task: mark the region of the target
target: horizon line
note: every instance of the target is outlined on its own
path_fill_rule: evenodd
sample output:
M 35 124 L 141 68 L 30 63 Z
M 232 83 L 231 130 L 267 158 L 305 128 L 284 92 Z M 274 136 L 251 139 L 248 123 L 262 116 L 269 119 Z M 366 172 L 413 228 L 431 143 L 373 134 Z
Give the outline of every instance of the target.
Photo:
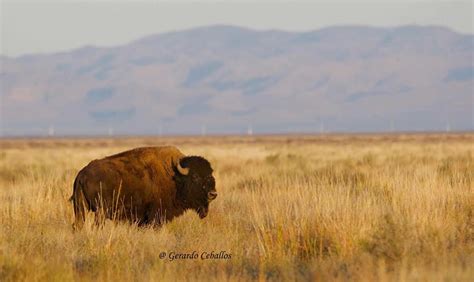
M 474 129 L 470 129 L 466 130 L 454 130 L 450 131 L 436 130 L 422 130 L 378 131 L 339 131 L 317 132 L 265 132 L 248 134 L 246 133 L 209 133 L 204 135 L 195 133 L 175 133 L 158 135 L 160 134 L 119 134 L 115 135 L 99 134 L 81 134 L 47 135 L 0 135 L 0 140 L 17 139 L 70 139 L 74 138 L 85 139 L 116 139 L 139 138 L 208 138 L 231 137 L 273 137 L 296 136 L 321 136 L 356 135 L 409 135 L 424 134 L 428 135 L 439 134 L 451 135 L 468 134 L 474 134 Z

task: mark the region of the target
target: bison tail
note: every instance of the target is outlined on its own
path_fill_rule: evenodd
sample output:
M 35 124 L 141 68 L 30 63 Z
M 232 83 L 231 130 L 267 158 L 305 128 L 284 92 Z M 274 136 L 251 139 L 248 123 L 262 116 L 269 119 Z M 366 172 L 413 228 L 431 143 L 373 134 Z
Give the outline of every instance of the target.
M 74 181 L 73 194 L 69 200 L 73 202 L 75 219 L 73 226 L 75 230 L 82 228 L 85 221 L 86 208 L 89 211 L 90 206 L 84 194 L 84 186 L 80 178 L 80 173 Z

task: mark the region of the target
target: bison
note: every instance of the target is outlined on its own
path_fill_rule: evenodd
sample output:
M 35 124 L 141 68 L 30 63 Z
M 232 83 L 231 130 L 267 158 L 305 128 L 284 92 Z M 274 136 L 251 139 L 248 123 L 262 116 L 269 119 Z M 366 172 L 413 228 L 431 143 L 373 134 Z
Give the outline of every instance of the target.
M 95 213 L 96 223 L 100 223 L 99 219 L 126 220 L 142 225 L 160 225 L 182 214 L 189 209 L 196 211 L 200 218 L 206 217 L 209 209 L 209 203 L 217 197 L 211 165 L 205 158 L 198 156 L 185 156 L 177 148 L 170 146 L 166 147 L 148 147 L 138 148 L 100 159 L 91 162 L 80 171 L 75 179 L 71 200 L 74 206 L 75 221 L 73 225 L 75 229 L 80 229 L 84 224 L 86 211 L 91 211 Z

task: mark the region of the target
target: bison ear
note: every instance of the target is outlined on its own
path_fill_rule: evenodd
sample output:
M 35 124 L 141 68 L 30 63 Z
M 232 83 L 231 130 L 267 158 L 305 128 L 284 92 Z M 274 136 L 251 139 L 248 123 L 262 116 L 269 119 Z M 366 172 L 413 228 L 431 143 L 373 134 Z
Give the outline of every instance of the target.
M 178 172 L 183 175 L 188 175 L 189 173 L 189 168 L 183 168 L 180 163 L 181 162 L 178 162 L 177 167 Z

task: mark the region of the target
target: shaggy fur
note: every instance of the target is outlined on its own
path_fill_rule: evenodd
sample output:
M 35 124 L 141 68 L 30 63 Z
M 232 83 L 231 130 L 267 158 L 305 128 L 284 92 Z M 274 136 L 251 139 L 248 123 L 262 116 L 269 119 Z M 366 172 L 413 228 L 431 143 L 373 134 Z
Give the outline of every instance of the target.
M 78 173 L 74 183 L 74 190 L 71 199 L 74 205 L 75 221 L 74 228 L 81 228 L 85 220 L 85 214 L 87 210 L 95 212 L 97 221 L 107 218 L 115 220 L 126 220 L 140 224 L 161 224 L 182 214 L 188 209 L 194 209 L 202 219 L 207 215 L 209 203 L 217 195 L 215 191 L 215 182 L 209 162 L 201 157 L 194 156 L 186 157 L 176 147 L 143 147 L 124 152 L 91 162 Z M 190 168 L 188 175 L 181 175 L 177 169 L 178 161 L 183 168 Z

